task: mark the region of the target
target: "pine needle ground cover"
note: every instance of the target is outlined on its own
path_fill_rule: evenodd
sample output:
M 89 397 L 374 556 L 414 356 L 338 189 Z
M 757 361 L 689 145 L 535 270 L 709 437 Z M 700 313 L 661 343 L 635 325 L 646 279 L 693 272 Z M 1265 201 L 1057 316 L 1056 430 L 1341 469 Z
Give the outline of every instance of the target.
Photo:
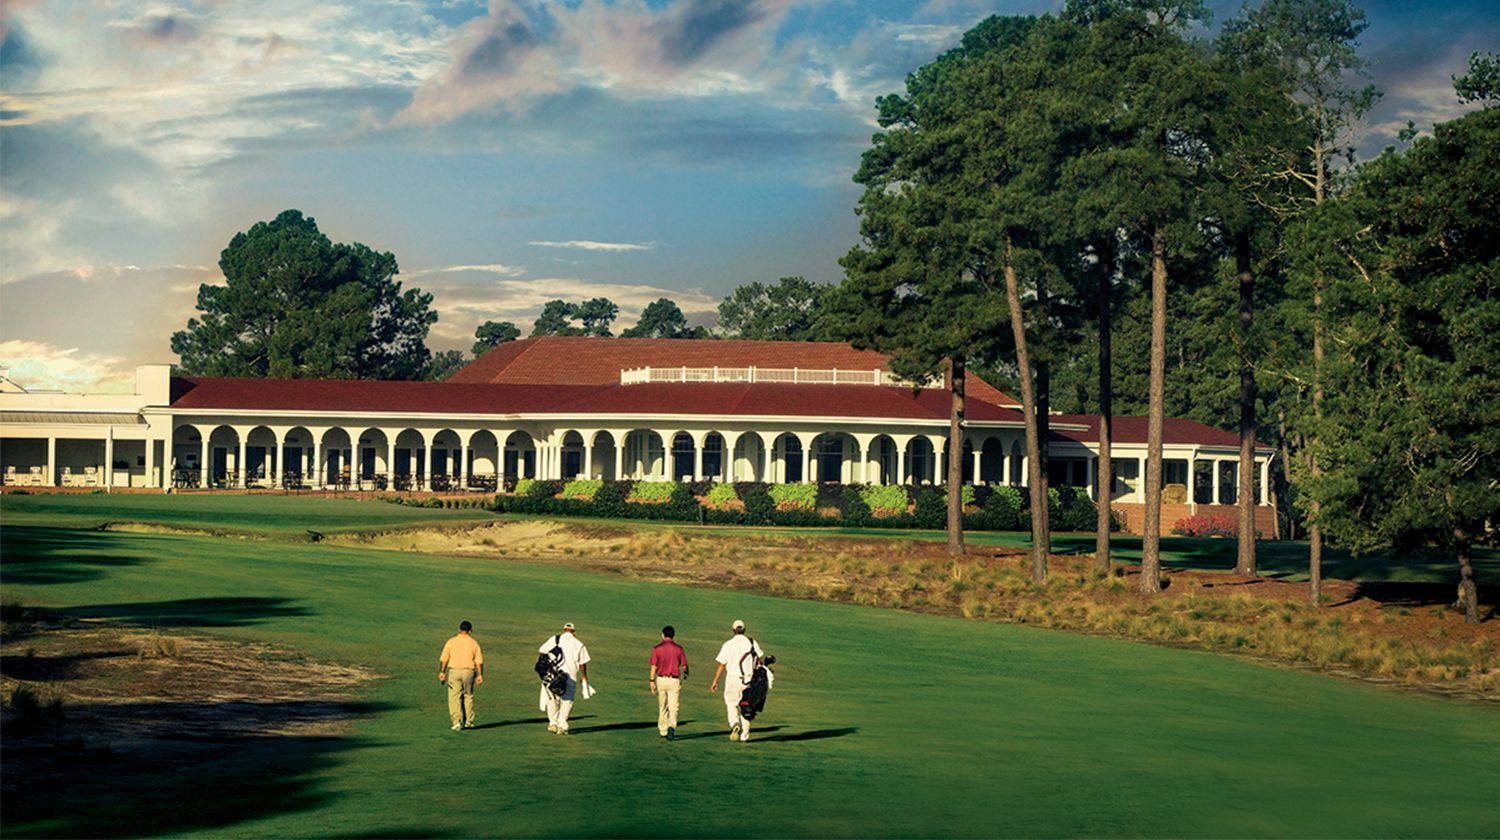
M 14 510 L 6 499 L 0 573 L 5 598 L 95 627 L 126 625 L 181 638 L 181 678 L 192 676 L 195 639 L 260 646 L 306 658 L 305 679 L 324 690 L 332 673 L 373 673 L 347 694 L 348 728 L 337 734 L 228 734 L 206 750 L 194 731 L 100 745 L 72 726 L 67 673 L 47 687 L 62 698 L 62 715 L 48 726 L 62 753 L 75 750 L 66 788 L 34 785 L 16 760 L 9 714 L 4 755 L 5 835 L 146 835 L 201 832 L 243 836 L 603 836 L 1020 836 L 1051 835 L 1338 836 L 1485 836 L 1500 833 L 1500 714 L 1491 706 L 1401 693 L 1209 654 L 992 623 L 611 577 L 555 566 L 299 542 L 74 530 Z M 722 703 L 707 691 L 710 660 L 736 617 L 779 659 L 777 687 L 749 745 L 723 738 Z M 537 643 L 564 621 L 576 621 L 593 654 L 599 696 L 576 708 L 574 736 L 548 735 L 538 713 L 532 664 Z M 451 733 L 435 672 L 436 652 L 461 617 L 473 620 L 489 661 L 476 731 Z M 645 683 L 647 651 L 665 622 L 673 622 L 695 668 L 684 697 L 682 739 L 663 744 Z M 268 712 L 240 696 L 220 711 L 248 721 Z

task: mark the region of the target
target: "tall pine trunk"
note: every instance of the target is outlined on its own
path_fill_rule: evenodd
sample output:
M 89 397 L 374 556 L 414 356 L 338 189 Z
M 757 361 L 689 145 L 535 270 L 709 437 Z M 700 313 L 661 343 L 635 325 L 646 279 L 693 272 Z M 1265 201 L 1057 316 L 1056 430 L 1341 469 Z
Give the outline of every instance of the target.
M 1279 539 L 1296 540 L 1295 521 L 1288 491 L 1290 487 L 1290 440 L 1286 424 L 1286 414 L 1285 407 L 1281 405 L 1278 409 L 1278 420 L 1280 467 L 1280 479 L 1278 483 L 1278 524 L 1280 520 L 1280 512 L 1284 509 L 1286 518 L 1286 528 L 1284 533 L 1278 534 Z
M 1099 346 L 1099 407 L 1100 413 L 1096 486 L 1098 487 L 1096 532 L 1096 551 L 1095 572 L 1101 576 L 1108 575 L 1111 570 L 1110 535 L 1113 522 L 1111 506 L 1113 485 L 1111 444 L 1112 440 L 1112 377 L 1111 322 L 1113 261 L 1108 250 L 1102 246 L 1099 250 L 1099 275 L 1097 283 L 1097 295 Z
M 1050 362 L 1044 355 L 1036 364 L 1036 402 L 1038 453 L 1038 470 L 1041 496 L 1049 501 L 1048 514 L 1043 520 L 1039 539 L 1044 556 L 1051 552 L 1049 473 L 1050 443 L 1050 390 L 1052 379 L 1050 369 Z M 1043 278 L 1038 277 L 1036 291 L 1040 322 L 1047 323 L 1049 301 Z
M 1239 292 L 1239 306 L 1238 317 L 1243 355 L 1240 362 L 1239 411 L 1239 451 L 1237 504 L 1238 522 L 1236 574 L 1251 576 L 1257 575 L 1256 538 L 1254 511 L 1255 489 L 1254 448 L 1257 424 L 1255 404 L 1257 393 L 1249 346 L 1253 315 L 1254 275 L 1252 269 L 1250 236 L 1245 231 L 1236 236 L 1236 257 Z
M 1321 421 L 1324 391 L 1321 378 L 1324 358 L 1324 351 L 1320 317 L 1322 301 L 1321 289 L 1314 294 L 1313 356 L 1314 368 L 1313 398 L 1314 432 L 1308 443 L 1309 474 L 1315 481 L 1321 474 L 1321 467 L 1317 459 L 1318 432 L 1316 424 Z M 1318 519 L 1321 508 L 1320 500 L 1314 494 L 1309 503 L 1310 521 L 1308 525 L 1309 545 L 1309 579 L 1312 584 L 1309 588 L 1309 604 L 1314 607 L 1321 607 L 1321 572 L 1323 545 L 1321 526 Z
M 1167 273 L 1165 261 L 1165 233 L 1158 225 L 1152 233 L 1152 308 L 1147 446 L 1145 512 L 1140 589 L 1147 593 L 1160 593 L 1160 556 L 1163 436 Z
M 1029 463 L 1027 479 L 1029 487 L 1032 525 L 1032 575 L 1035 582 L 1039 583 L 1045 580 L 1047 573 L 1047 548 L 1045 544 L 1048 520 L 1048 500 L 1042 484 L 1040 465 L 1040 452 L 1036 406 L 1023 316 L 1016 273 L 1012 259 L 1012 244 L 1007 240 L 1005 250 L 1004 275 L 1020 381 L 1027 450 Z
M 1477 587 L 1472 568 L 1472 550 L 1471 541 L 1466 533 L 1461 529 L 1455 529 L 1455 542 L 1460 571 L 1459 595 L 1465 610 L 1465 622 L 1469 624 L 1479 624 Z
M 950 419 L 948 449 L 947 526 L 949 555 L 959 556 L 965 554 L 962 520 L 962 472 L 966 375 L 965 362 L 962 357 L 953 357 L 950 366 Z

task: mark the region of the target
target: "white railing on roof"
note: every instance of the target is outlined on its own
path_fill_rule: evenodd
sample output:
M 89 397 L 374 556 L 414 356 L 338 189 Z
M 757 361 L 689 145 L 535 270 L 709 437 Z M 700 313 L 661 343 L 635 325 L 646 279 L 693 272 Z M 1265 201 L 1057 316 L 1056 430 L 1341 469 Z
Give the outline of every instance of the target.
M 911 386 L 909 382 L 881 369 L 860 370 L 744 367 L 740 368 L 718 367 L 649 367 L 621 370 L 620 384 L 709 382 L 720 383 L 771 383 Z M 922 387 L 941 387 L 943 378 L 938 377 L 922 384 Z

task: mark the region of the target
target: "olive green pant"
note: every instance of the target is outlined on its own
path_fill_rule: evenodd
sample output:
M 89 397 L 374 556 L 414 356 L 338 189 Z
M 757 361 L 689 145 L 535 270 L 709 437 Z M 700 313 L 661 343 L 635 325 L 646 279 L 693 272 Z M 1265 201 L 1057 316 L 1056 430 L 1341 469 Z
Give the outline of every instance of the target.
M 475 721 L 474 692 L 476 670 L 451 668 L 447 673 L 446 683 L 448 690 L 448 706 L 451 722 L 455 726 L 473 726 Z

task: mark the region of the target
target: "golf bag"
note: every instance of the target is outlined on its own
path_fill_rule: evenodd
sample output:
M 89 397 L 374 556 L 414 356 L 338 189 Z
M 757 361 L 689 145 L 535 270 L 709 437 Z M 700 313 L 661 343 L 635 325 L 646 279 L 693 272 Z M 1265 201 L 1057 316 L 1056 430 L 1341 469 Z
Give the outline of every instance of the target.
M 775 660 L 770 657 L 762 657 L 751 639 L 751 649 L 741 657 L 740 668 L 742 675 L 749 667 L 750 677 L 743 690 L 738 705 L 740 715 L 746 720 L 753 720 L 764 708 L 770 685 L 770 676 L 765 664 Z
M 555 697 L 562 697 L 567 689 L 567 673 L 562 669 L 563 653 L 558 635 L 554 640 L 554 646 L 550 651 L 540 653 L 534 668 L 539 677 L 543 686 Z

